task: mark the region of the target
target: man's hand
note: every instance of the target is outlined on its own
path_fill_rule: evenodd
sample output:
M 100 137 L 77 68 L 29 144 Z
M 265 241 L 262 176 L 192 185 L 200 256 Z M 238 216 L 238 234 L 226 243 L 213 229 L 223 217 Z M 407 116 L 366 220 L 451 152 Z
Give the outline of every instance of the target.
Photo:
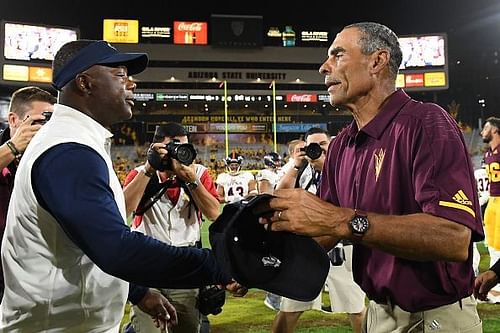
M 245 287 L 236 282 L 237 281 L 232 280 L 232 282 L 231 282 L 225 286 L 225 289 L 229 291 L 233 296 L 238 297 L 242 297 L 246 295 L 248 291 L 248 288 Z
M 481 300 L 485 301 L 487 297 L 488 293 L 495 285 L 499 283 L 499 278 L 496 273 L 490 270 L 486 270 L 488 271 L 482 273 L 477 276 L 474 282 L 474 293 L 475 297 Z
M 334 238 L 349 238 L 350 232 L 348 221 L 352 218 L 353 213 L 352 209 L 337 207 L 302 189 L 284 189 L 276 190 L 273 194 L 274 198 L 256 207 L 254 210 L 255 214 L 267 216 L 260 218 L 260 223 L 269 225 L 267 227 L 274 231 L 285 231 L 297 234 L 314 237 L 321 236 L 330 236 Z
M 172 172 L 178 177 L 182 180 L 189 183 L 190 182 L 195 182 L 197 179 L 197 177 L 194 164 L 187 166 L 181 163 L 177 160 L 172 158 Z
M 24 152 L 27 146 L 33 137 L 36 133 L 42 126 L 41 124 L 33 124 L 34 121 L 39 120 L 43 120 L 45 116 L 41 115 L 34 115 L 28 116 L 23 120 L 10 139 L 19 152 Z
M 160 330 L 164 330 L 168 327 L 171 327 L 177 325 L 177 316 L 175 308 L 169 302 L 159 291 L 150 289 L 148 291 L 142 299 L 137 305 L 142 311 L 150 315 L 151 315 L 156 327 L 160 328 Z

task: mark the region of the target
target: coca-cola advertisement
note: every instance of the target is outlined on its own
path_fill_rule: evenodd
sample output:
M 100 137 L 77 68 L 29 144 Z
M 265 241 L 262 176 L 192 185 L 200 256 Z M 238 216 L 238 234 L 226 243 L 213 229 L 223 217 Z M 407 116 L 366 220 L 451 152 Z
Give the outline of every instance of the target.
M 307 102 L 305 103 L 313 102 L 317 102 L 317 95 L 315 94 L 287 94 L 287 99 L 286 97 L 287 102 Z
M 180 44 L 184 45 L 188 44 L 203 45 L 207 45 L 207 31 L 208 31 L 206 22 L 196 22 L 178 21 L 174 21 L 174 44 Z

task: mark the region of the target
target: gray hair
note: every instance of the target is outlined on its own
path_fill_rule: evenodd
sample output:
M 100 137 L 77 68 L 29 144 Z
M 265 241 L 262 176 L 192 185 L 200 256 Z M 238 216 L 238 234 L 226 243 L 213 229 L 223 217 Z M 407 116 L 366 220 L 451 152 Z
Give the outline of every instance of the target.
M 361 22 L 359 23 L 355 23 L 344 27 L 344 29 L 351 28 L 356 28 L 360 30 L 362 34 L 359 43 L 363 54 L 368 55 L 378 50 L 386 50 L 390 53 L 389 68 L 390 72 L 396 77 L 402 60 L 402 51 L 396 34 L 386 26 L 378 23 L 370 22 Z

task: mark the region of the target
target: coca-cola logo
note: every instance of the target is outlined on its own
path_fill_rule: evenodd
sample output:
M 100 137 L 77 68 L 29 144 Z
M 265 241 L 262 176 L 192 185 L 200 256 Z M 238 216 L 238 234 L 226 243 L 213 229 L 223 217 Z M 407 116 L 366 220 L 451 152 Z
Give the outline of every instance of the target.
M 187 31 L 198 32 L 202 31 L 202 23 L 200 22 L 190 22 L 192 23 L 184 22 L 180 22 L 177 27 L 178 31 Z
M 315 94 L 288 94 L 287 97 L 287 101 L 292 102 L 317 102 L 317 95 Z

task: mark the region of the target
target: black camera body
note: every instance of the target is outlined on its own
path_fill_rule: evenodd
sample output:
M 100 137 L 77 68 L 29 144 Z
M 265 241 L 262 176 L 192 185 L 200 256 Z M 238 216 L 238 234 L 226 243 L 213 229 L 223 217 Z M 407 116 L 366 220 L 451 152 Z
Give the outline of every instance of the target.
M 166 157 L 161 158 L 159 153 L 153 148 L 149 148 L 147 154 L 147 158 L 150 165 L 156 170 L 161 171 L 172 170 L 172 159 L 176 159 L 181 163 L 185 165 L 191 165 L 195 159 L 197 154 L 195 149 L 193 145 L 189 143 L 183 144 L 178 141 L 180 140 L 173 140 L 164 146 L 167 151 Z
M 222 308 L 225 303 L 225 290 L 221 289 L 216 286 L 206 286 L 199 289 L 198 302 L 197 307 L 200 312 L 204 315 L 210 315 L 208 314 L 216 315 L 222 312 Z
M 323 151 L 321 147 L 318 143 L 310 143 L 310 144 L 302 148 L 300 148 L 300 150 L 305 152 L 308 157 L 312 160 L 315 160 L 321 157 Z
M 49 121 L 52 115 L 52 112 L 48 111 L 45 111 L 41 114 L 46 118 L 44 119 L 36 120 L 31 124 L 39 124 L 43 125 L 48 121 Z

